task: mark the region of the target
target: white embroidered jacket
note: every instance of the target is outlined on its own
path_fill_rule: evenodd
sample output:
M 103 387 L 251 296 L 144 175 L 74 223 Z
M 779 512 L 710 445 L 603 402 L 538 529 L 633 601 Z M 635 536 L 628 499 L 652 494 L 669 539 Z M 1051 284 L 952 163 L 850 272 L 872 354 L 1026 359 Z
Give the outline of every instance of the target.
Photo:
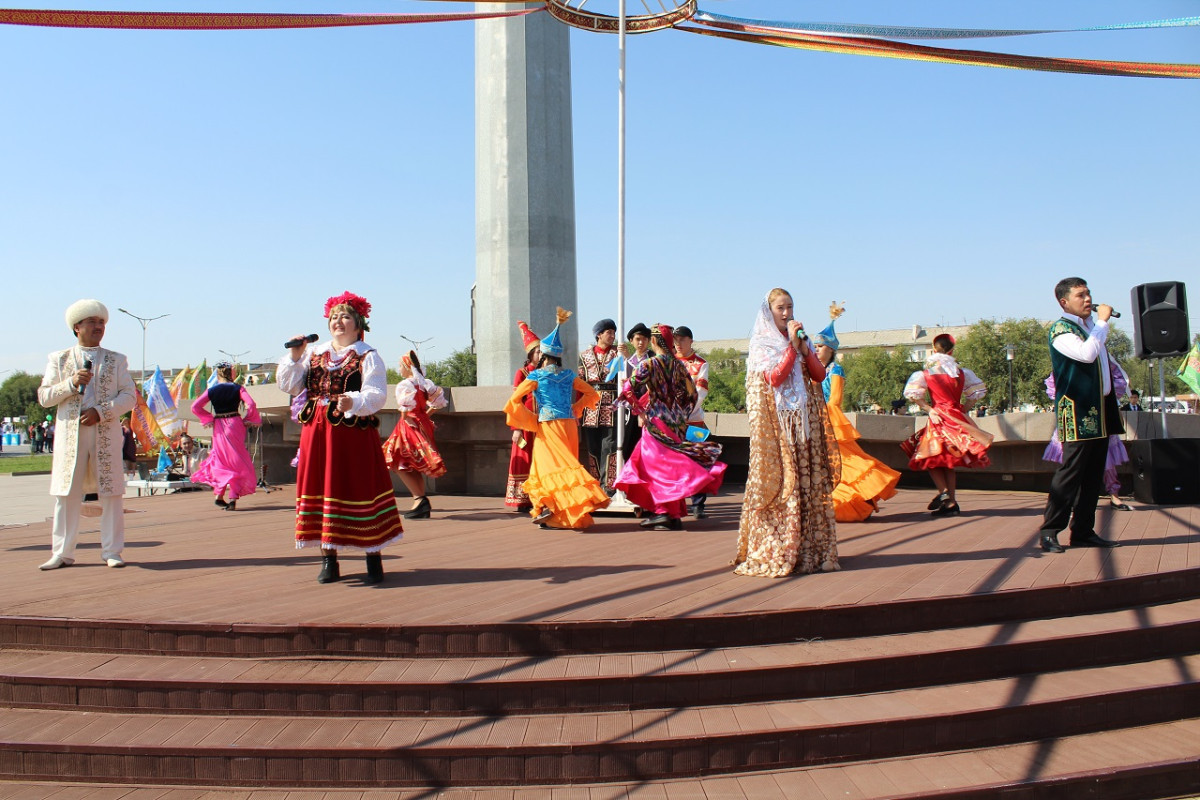
M 125 494 L 122 457 L 123 436 L 120 423 L 121 415 L 133 409 L 136 402 L 136 389 L 128 371 L 126 356 L 98 347 L 93 360 L 93 378 L 91 384 L 95 390 L 95 407 L 102 417 L 97 426 L 96 473 L 86 477 L 84 491 L 108 496 Z M 82 367 L 83 359 L 77 346 L 50 354 L 46 371 L 38 391 L 38 402 L 47 409 L 57 407 L 50 495 L 67 496 L 79 458 L 80 417 L 83 411 L 83 397 L 73 382 L 75 372 Z

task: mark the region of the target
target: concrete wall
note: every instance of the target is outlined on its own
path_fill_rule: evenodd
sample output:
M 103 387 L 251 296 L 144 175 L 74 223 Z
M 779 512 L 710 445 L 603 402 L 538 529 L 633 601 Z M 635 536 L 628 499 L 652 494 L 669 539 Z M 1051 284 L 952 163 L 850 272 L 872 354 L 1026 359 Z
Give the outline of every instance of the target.
M 449 391 L 450 406 L 434 415 L 438 446 L 449 467 L 446 476 L 430 483 L 432 492 L 503 495 L 512 437 L 500 411 L 511 392 L 508 387 L 456 387 Z M 980 418 L 977 424 L 996 438 L 989 452 L 992 464 L 986 469 L 959 471 L 961 488 L 1034 490 L 1045 491 L 1055 466 L 1040 459 L 1053 431 L 1052 414 L 1017 412 Z M 300 428 L 288 415 L 289 398 L 273 384 L 249 387 L 264 419 L 260 448 L 269 483 L 294 482 L 295 470 L 289 465 L 299 443 Z M 907 458 L 898 445 L 926 423 L 924 417 L 890 416 L 851 413 L 847 415 L 863 437 L 858 441 L 866 452 L 904 473 L 901 485 L 912 487 L 933 486 L 926 474 L 906 472 Z M 707 418 L 715 438 L 725 446 L 722 459 L 729 465 L 728 480 L 732 485 L 744 482 L 748 461 L 748 426 L 745 414 L 710 414 Z M 1159 414 L 1125 412 L 1128 440 L 1162 438 L 1162 419 Z M 1168 437 L 1200 439 L 1200 415 L 1167 414 Z M 388 403 L 381 415 L 381 435 L 386 438 L 398 420 L 391 387 Z M 185 408 L 180 417 L 191 420 L 190 433 L 206 439 L 205 432 Z M 1127 491 L 1132 484 L 1127 467 L 1122 476 Z M 401 495 L 407 493 L 396 477 L 392 481 Z

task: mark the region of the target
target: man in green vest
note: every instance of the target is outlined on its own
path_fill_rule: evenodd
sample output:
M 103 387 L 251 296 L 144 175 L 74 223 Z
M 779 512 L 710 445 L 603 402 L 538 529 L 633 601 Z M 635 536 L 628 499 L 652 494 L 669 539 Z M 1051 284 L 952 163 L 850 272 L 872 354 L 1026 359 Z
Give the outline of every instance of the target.
M 1097 500 L 1104 491 L 1103 476 L 1110 434 L 1120 434 L 1124 431 L 1113 387 L 1106 344 L 1112 307 L 1104 304 L 1093 305 L 1090 290 L 1083 278 L 1069 277 L 1056 284 L 1055 294 L 1063 312 L 1062 317 L 1051 324 L 1049 333 L 1052 368 L 1056 389 L 1055 415 L 1058 435 L 1063 447 L 1063 462 L 1053 477 L 1040 531 L 1040 545 L 1045 552 L 1058 553 L 1065 551 L 1057 539 L 1058 532 L 1070 526 L 1070 547 L 1117 547 L 1118 543 L 1100 537 L 1094 529 Z

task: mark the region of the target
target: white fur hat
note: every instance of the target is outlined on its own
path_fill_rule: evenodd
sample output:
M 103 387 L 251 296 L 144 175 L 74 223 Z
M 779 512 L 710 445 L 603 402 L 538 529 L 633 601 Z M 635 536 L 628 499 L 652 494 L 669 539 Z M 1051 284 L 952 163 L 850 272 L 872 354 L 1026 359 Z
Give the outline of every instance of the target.
M 65 313 L 65 320 L 73 333 L 75 325 L 84 319 L 94 316 L 103 318 L 106 323 L 110 317 L 107 309 L 100 301 L 93 299 L 81 299 L 69 306 Z

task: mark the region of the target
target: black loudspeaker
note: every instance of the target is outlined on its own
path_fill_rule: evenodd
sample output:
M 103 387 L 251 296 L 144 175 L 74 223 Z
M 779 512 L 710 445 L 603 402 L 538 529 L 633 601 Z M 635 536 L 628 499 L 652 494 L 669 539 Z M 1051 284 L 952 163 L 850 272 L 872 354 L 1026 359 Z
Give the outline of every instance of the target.
M 1190 348 L 1190 340 L 1185 289 L 1185 285 L 1180 282 L 1143 283 L 1131 290 L 1131 302 L 1134 330 L 1134 356 L 1145 359 L 1186 355 Z
M 1127 444 L 1133 476 L 1134 498 L 1142 503 L 1160 505 L 1200 504 L 1200 439 L 1150 439 L 1146 440 L 1130 440 Z

